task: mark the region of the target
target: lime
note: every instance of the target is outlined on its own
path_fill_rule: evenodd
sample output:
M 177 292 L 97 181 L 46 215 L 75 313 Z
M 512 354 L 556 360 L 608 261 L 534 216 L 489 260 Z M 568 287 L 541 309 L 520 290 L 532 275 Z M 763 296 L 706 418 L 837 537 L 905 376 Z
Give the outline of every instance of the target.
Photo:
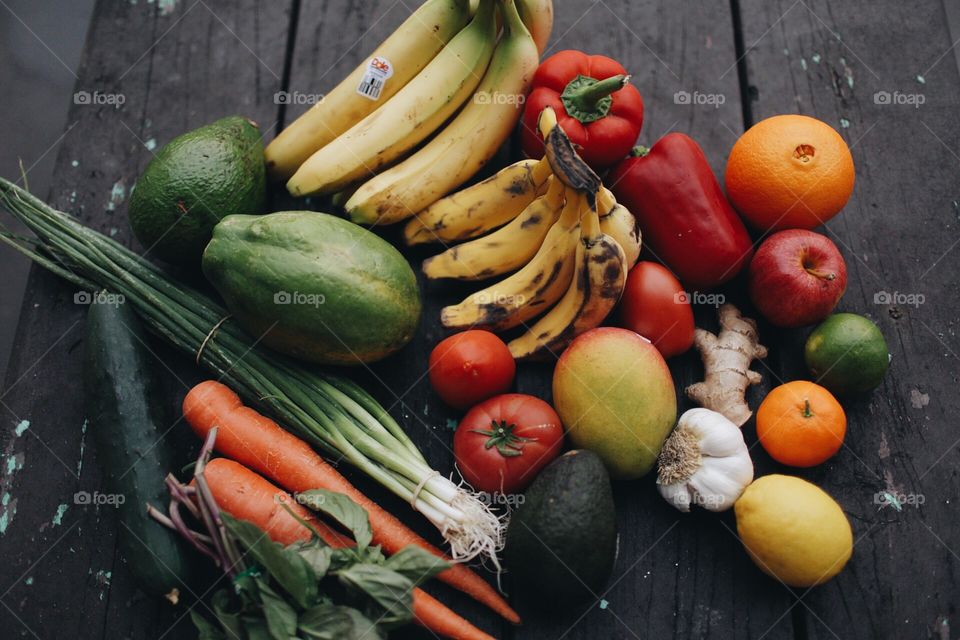
M 838 313 L 829 317 L 810 334 L 805 347 L 805 361 L 810 372 L 818 383 L 836 394 L 843 394 L 870 391 L 882 382 L 889 365 L 890 358 L 886 341 L 877 325 L 866 317 L 849 313 Z

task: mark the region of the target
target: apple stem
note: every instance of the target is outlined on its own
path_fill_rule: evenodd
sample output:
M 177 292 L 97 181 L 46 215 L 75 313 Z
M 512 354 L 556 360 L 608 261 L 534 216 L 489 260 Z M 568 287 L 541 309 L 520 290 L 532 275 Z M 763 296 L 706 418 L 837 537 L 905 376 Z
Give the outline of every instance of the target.
M 806 268 L 807 272 L 817 278 L 824 279 L 830 281 L 836 279 L 836 273 L 832 272 L 826 272 L 816 269 Z

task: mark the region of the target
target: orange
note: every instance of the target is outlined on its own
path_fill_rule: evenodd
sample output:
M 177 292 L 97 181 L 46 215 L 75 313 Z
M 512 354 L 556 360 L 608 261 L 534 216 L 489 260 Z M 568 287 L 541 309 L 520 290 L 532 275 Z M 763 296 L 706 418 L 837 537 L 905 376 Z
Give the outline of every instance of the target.
M 735 208 L 750 224 L 760 230 L 811 229 L 828 221 L 844 207 L 853 192 L 855 178 L 854 163 L 847 144 L 835 129 L 817 119 L 800 115 L 781 115 L 765 119 L 752 127 L 739 138 L 731 151 L 727 165 L 725 179 L 727 194 Z
M 772 390 L 762 402 L 757 412 L 756 427 L 760 443 L 770 456 L 780 463 L 797 467 L 809 467 L 822 463 L 834 455 L 842 445 L 846 430 L 846 418 L 844 410 L 832 394 L 822 386 L 806 381 L 795 381 L 778 386 Z

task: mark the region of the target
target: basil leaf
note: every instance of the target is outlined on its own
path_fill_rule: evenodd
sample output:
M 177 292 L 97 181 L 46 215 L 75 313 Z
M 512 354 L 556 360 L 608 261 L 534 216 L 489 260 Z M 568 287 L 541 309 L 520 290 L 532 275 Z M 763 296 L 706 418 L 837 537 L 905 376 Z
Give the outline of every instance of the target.
M 239 637 L 251 640 L 273 640 L 265 620 L 259 617 L 245 616 L 241 619 L 244 626 L 245 635 Z
M 229 636 L 233 638 L 242 638 L 246 637 L 243 630 L 243 624 L 241 620 L 242 609 L 235 606 L 232 601 L 230 593 L 225 589 L 221 589 L 214 593 L 211 599 L 211 607 L 220 625 L 227 631 Z
M 332 550 L 330 567 L 328 571 L 330 573 L 337 572 L 360 561 L 360 558 L 357 553 L 355 548 L 340 548 Z
M 322 544 L 309 544 L 299 548 L 297 551 L 302 558 L 310 565 L 315 575 L 318 580 L 323 579 L 330 568 L 333 551 L 330 547 Z
M 413 593 L 414 583 L 407 577 L 378 565 L 363 563 L 359 563 L 338 572 L 339 580 L 347 589 L 364 594 L 370 598 L 383 612 L 380 622 L 386 625 L 394 626 L 409 623 L 412 619 Z
M 408 578 L 417 587 L 441 572 L 449 568 L 450 564 L 442 558 L 415 545 L 410 545 L 403 548 L 384 562 L 383 566 Z
M 301 614 L 298 625 L 298 637 L 308 640 L 384 640 L 386 637 L 383 631 L 358 611 L 349 607 L 324 604 L 312 608 Z
M 321 489 L 302 492 L 298 496 L 301 502 L 315 511 L 319 511 L 331 517 L 352 532 L 357 548 L 360 553 L 364 552 L 372 539 L 372 535 L 367 512 L 345 495 Z
M 198 640 L 226 640 L 226 636 L 221 629 L 212 623 L 205 617 L 194 610 L 190 610 L 190 617 L 195 627 L 198 631 Z
M 269 632 L 274 640 L 288 640 L 296 634 L 297 626 L 297 612 L 291 605 L 278 594 L 263 580 L 258 580 L 258 586 L 264 614 Z
M 310 565 L 295 551 L 285 549 L 281 544 L 272 541 L 266 533 L 252 523 L 235 519 L 224 512 L 222 515 L 225 527 L 253 557 L 256 561 L 301 607 L 306 608 L 314 604 L 317 597 L 318 588 L 317 579 Z

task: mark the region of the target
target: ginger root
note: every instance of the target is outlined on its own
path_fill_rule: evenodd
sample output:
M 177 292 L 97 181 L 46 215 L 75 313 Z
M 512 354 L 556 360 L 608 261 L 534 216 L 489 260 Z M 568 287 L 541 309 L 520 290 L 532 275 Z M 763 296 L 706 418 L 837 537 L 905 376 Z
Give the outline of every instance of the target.
M 752 319 L 743 317 L 740 311 L 732 304 L 723 304 L 718 311 L 721 329 L 717 336 L 698 327 L 695 332 L 694 344 L 701 355 L 705 372 L 705 380 L 687 387 L 686 396 L 706 408 L 720 413 L 738 426 L 742 426 L 753 413 L 745 399 L 746 390 L 750 385 L 759 384 L 763 378 L 759 373 L 750 369 L 752 360 L 766 358 L 767 348 L 759 343 L 756 322 Z

